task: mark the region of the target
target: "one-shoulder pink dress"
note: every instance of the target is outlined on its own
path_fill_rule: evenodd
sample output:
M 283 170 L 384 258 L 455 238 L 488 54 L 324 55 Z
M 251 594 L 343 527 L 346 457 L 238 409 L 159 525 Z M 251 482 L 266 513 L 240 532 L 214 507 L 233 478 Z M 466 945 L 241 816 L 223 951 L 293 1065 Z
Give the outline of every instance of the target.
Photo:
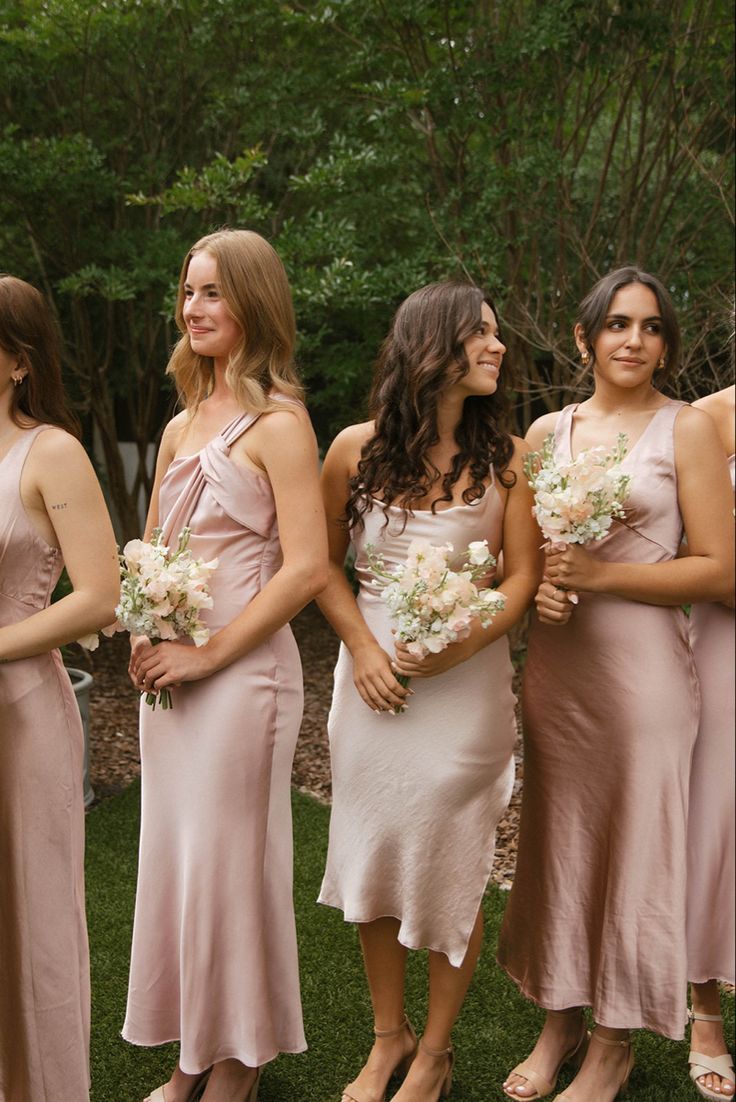
M 399 941 L 408 948 L 428 948 L 445 954 L 455 967 L 462 963 L 493 864 L 496 826 L 510 799 L 514 775 L 513 748 L 516 737 L 511 665 L 505 636 L 490 644 L 469 660 L 435 678 L 413 680 L 409 707 L 405 714 L 373 713 L 354 687 L 352 657 L 343 645 L 336 665 L 334 694 L 328 723 L 332 767 L 333 795 L 327 864 L 319 901 L 342 910 L 347 922 L 366 923 L 386 915 L 400 920 Z M 390 507 L 388 527 L 382 506 L 375 502 L 364 516 L 365 525 L 352 533 L 359 582 L 358 607 L 382 648 L 393 655 L 392 621 L 367 561 L 367 547 L 373 544 L 390 569 L 404 563 L 410 541 L 421 537 L 436 545 L 450 542 L 459 555 L 472 541 L 487 539 L 492 552 L 498 556 L 503 529 L 503 504 L 494 483 L 477 503 L 452 507 L 437 512 L 417 511 L 404 522 L 403 511 Z
M 591 1006 L 597 1023 L 613 1028 L 646 1028 L 681 1039 L 686 1018 L 686 949 L 685 926 L 687 826 L 690 763 L 699 720 L 699 692 L 684 610 L 583 592 L 564 627 L 532 623 L 523 687 L 524 781 L 517 868 L 500 935 L 498 959 L 526 996 L 548 1009 Z M 678 505 L 673 435 L 675 420 L 684 403 L 668 401 L 656 413 L 623 462 L 632 480 L 624 523 L 615 522 L 606 538 L 587 546 L 592 555 L 611 562 L 664 563 L 677 555 L 683 528 Z M 562 410 L 555 431 L 555 452 L 560 459 L 570 459 L 574 404 Z
M 688 835 L 688 882 L 687 921 L 688 977 L 691 982 L 700 983 L 715 979 L 736 984 L 734 961 L 736 940 L 734 884 L 736 880 L 735 841 L 736 810 L 734 806 L 735 748 L 735 730 L 734 669 L 736 665 L 734 611 L 715 603 L 698 603 L 692 607 L 690 619 L 691 641 L 701 689 L 702 705 L 700 725 L 692 765 Z M 735 456 L 728 460 L 733 484 Z
M 6 1102 L 84 1102 L 89 1096 L 89 968 L 84 891 L 83 731 L 78 706 L 58 649 L 32 658 L 0 664 L 0 1099 Z M 0 463 L 0 625 L 16 624 L 48 606 L 63 566 L 61 552 L 44 541 L 28 518 L 20 496 L 21 473 L 34 441 L 49 425 L 25 431 Z
M 258 1067 L 282 1052 L 304 1051 L 292 885 L 291 766 L 302 714 L 303 684 L 297 647 L 288 624 L 251 652 L 211 676 L 173 689 L 173 710 L 141 706 L 142 817 L 138 883 L 127 1012 L 122 1036 L 132 1043 L 151 1046 L 179 1038 L 181 1070 L 193 1075 L 228 1057 Z M 280 567 L 281 555 L 273 494 L 268 480 L 230 458 L 230 447 L 258 418 L 243 414 L 198 453 L 172 461 L 160 488 L 160 512 L 165 540 L 172 546 L 185 524 L 192 529 L 190 548 L 195 557 L 220 560 L 210 586 L 215 606 L 202 617 L 213 632 L 222 628 L 247 606 Z

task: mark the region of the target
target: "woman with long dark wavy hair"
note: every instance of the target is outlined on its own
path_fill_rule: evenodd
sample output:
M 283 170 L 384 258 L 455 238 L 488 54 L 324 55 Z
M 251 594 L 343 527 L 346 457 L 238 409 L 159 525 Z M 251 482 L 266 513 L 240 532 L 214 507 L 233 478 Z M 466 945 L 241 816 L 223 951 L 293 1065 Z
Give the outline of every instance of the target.
M 446 281 L 421 288 L 401 304 L 380 355 L 371 398 L 373 421 L 348 427 L 335 440 L 324 462 L 323 479 L 332 571 L 319 605 L 342 639 L 329 724 L 333 777 L 333 800 L 328 860 L 320 901 L 343 910 L 346 920 L 358 924 L 374 1015 L 375 1042 L 364 1068 L 343 1093 L 343 1102 L 383 1102 L 392 1074 L 407 1073 L 396 1102 L 433 1102 L 449 1093 L 453 1066 L 451 1035 L 483 942 L 481 902 L 492 868 L 495 827 L 507 804 L 513 781 L 514 710 L 507 633 L 523 614 L 539 581 L 539 532 L 531 517 L 531 500 L 521 464 L 526 445 L 501 429 L 503 346 L 493 303 L 478 287 Z M 485 630 L 476 620 L 468 637 L 420 660 L 394 641 L 390 618 L 368 564 L 367 549 L 373 544 L 389 568 L 402 562 L 414 538 L 452 544 L 458 556 L 471 542 L 485 539 L 496 556 L 503 550 L 505 608 Z M 404 1012 L 404 983 L 407 949 L 429 948 L 429 1011 L 420 1043 Z M 342 569 L 349 542 L 354 546 L 359 590 L 356 599 Z M 411 678 L 410 689 L 401 686 L 397 674 Z
M 539 617 L 531 626 L 522 697 L 525 747 L 524 789 L 516 873 L 499 940 L 499 961 L 529 999 L 548 1010 L 535 1050 L 507 1078 L 503 1087 L 509 1098 L 538 1100 L 553 1093 L 563 1063 L 580 1063 L 580 1070 L 560 1098 L 568 1102 L 611 1102 L 627 1084 L 634 1062 L 629 1030 L 647 1028 L 677 1040 L 684 1035 L 688 963 L 686 935 L 687 827 L 691 761 L 699 723 L 699 690 L 683 604 L 733 599 L 732 495 L 722 446 L 710 417 L 664 395 L 660 388 L 679 364 L 680 334 L 675 308 L 665 287 L 656 277 L 632 266 L 612 271 L 598 281 L 580 305 L 574 335 L 583 363 L 593 370 L 593 395 L 537 420 L 526 436 L 535 449 L 552 433 L 557 461 L 567 462 L 593 446 L 613 447 L 619 434 L 628 437 L 623 469 L 632 478 L 624 515 L 598 543 L 550 547 L 536 600 Z M 596 1027 L 589 1036 L 583 1012 L 590 1006 Z M 685 532 L 690 555 L 677 555 Z M 578 591 L 579 603 L 569 603 L 569 591 Z
M 89 1097 L 89 972 L 84 892 L 83 732 L 78 707 L 57 647 L 96 630 L 113 620 L 119 585 L 115 539 L 97 479 L 78 437 L 79 427 L 66 402 L 61 381 L 59 338 L 48 306 L 40 292 L 23 280 L 0 274 L 0 1096 L 14 1102 L 82 1102 Z M 51 606 L 50 597 L 65 564 L 73 591 Z

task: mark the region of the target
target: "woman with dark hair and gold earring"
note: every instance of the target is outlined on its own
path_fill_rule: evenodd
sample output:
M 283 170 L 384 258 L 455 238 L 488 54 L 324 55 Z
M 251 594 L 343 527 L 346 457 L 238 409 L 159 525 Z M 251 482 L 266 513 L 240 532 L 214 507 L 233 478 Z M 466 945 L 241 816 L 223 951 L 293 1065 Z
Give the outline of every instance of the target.
M 59 338 L 49 307 L 38 290 L 16 277 L 0 274 L 0 1095 L 9 1102 L 81 1102 L 89 1098 L 89 973 L 84 888 L 83 733 L 79 710 L 58 648 L 113 621 L 119 586 L 115 539 L 98 481 L 78 437 L 79 427 L 66 402 L 61 381 Z M 50 597 L 65 565 L 73 591 L 51 606 Z
M 544 579 L 536 598 L 538 617 L 531 627 L 523 688 L 525 767 L 517 869 L 500 936 L 499 961 L 529 999 L 548 1010 L 545 1025 L 533 1051 L 506 1079 L 503 1090 L 513 1099 L 539 1099 L 553 1093 L 563 1063 L 582 1063 L 578 1074 L 559 1099 L 568 1102 L 613 1102 L 634 1066 L 629 1030 L 644 1027 L 676 1039 L 684 1036 L 687 970 L 686 923 L 687 816 L 691 759 L 699 722 L 699 694 L 683 603 L 733 599 L 733 531 L 729 522 L 731 491 L 721 446 L 710 418 L 654 388 L 679 361 L 680 333 L 670 296 L 657 278 L 636 268 L 623 268 L 601 278 L 580 306 L 574 335 L 583 360 L 589 360 L 594 376 L 593 396 L 534 422 L 526 439 L 537 450 L 552 432 L 556 457 L 565 462 L 594 446 L 612 447 L 623 432 L 628 450 L 622 466 L 632 479 L 625 514 L 598 543 L 549 548 Z M 590 1006 L 596 1025 L 589 1043 L 582 1008 Z M 688 536 L 689 557 L 678 557 L 683 531 Z
M 211 632 L 208 643 L 133 641 L 130 678 L 142 692 L 176 686 L 171 711 L 141 706 L 142 818 L 139 871 L 127 1012 L 122 1036 L 134 1044 L 149 1046 L 179 1039 L 180 1059 L 168 1082 L 149 1095 L 152 1102 L 256 1102 L 261 1067 L 281 1053 L 304 1050 L 292 889 L 291 766 L 302 714 L 303 686 L 299 655 L 288 622 L 325 583 L 327 560 L 324 515 L 319 495 L 317 448 L 294 365 L 295 322 L 288 279 L 278 255 L 264 238 L 250 231 L 224 230 L 204 237 L 189 250 L 181 271 L 176 318 L 182 335 L 169 364 L 185 408 L 164 430 L 145 536 L 160 525 L 167 543 L 189 526 L 194 556 L 220 561 L 209 585 L 215 606 L 202 615 Z
M 507 633 L 525 612 L 541 575 L 540 535 L 531 515 L 531 496 L 521 465 L 526 446 L 503 429 L 504 350 L 494 303 L 477 286 L 449 282 L 429 285 L 412 294 L 399 308 L 377 364 L 371 401 L 374 420 L 344 429 L 330 448 L 323 468 L 323 494 L 328 517 L 331 580 L 318 602 L 342 640 L 329 723 L 333 784 L 329 850 L 320 902 L 337 907 L 358 926 L 374 1014 L 375 1042 L 365 1065 L 343 1094 L 343 1102 L 383 1102 L 393 1073 L 406 1075 L 394 1102 L 434 1102 L 449 1095 L 453 1068 L 451 1034 L 480 952 L 483 934 L 481 903 L 493 862 L 495 829 L 511 795 L 515 725 Z M 405 560 L 409 543 L 417 538 L 452 546 L 459 555 L 474 541 L 486 540 L 495 556 L 503 550 L 505 608 L 485 630 L 476 620 L 468 637 L 420 660 L 394 641 L 391 620 L 368 562 L 371 543 L 392 568 Z M 408 949 L 429 948 L 429 1008 L 420 1042 L 406 1017 L 404 981 Z M 357 600 L 342 569 L 349 542 L 356 548 Z M 395 675 L 411 678 L 410 694 Z

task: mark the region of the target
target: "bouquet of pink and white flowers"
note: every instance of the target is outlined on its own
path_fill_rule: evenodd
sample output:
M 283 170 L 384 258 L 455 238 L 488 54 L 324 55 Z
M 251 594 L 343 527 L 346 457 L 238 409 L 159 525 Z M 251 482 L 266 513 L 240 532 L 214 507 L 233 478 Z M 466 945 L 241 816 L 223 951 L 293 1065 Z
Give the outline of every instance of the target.
M 614 518 L 624 518 L 624 508 L 631 477 L 622 473 L 621 464 L 627 452 L 627 436 L 619 433 L 616 446 L 609 450 L 601 446 L 586 449 L 570 462 L 557 462 L 554 457 L 554 438 L 551 433 L 545 440 L 542 449 L 525 456 L 524 470 L 534 494 L 535 502 L 532 511 L 545 537 L 551 545 L 577 543 L 582 544 L 602 539 L 608 531 Z
M 408 643 L 408 650 L 416 657 L 423 657 L 429 653 L 438 653 L 451 644 L 468 636 L 472 619 L 478 619 L 485 629 L 505 604 L 505 596 L 497 590 L 477 587 L 475 581 L 487 577 L 496 562 L 485 540 L 471 542 L 464 553 L 455 557 L 453 544 L 434 545 L 422 538 L 410 542 L 406 562 L 396 570 L 388 570 L 381 555 L 371 546 L 367 547 L 368 561 L 373 574 L 382 584 L 382 596 L 396 625 L 396 639 Z M 398 674 L 397 679 L 405 687 L 410 679 Z M 452 569 L 451 560 L 459 564 L 459 568 Z
M 217 559 L 207 562 L 193 558 L 189 549 L 190 529 L 186 527 L 179 534 L 176 548 L 172 552 L 162 541 L 161 529 L 155 529 L 149 542 L 134 539 L 126 544 L 121 557 L 121 598 L 116 610 L 117 622 L 107 632 L 127 629 L 131 634 L 147 636 L 152 643 L 188 637 L 199 647 L 208 642 L 209 630 L 200 620 L 200 611 L 214 606 L 206 584 L 219 563 Z M 170 691 L 164 687 L 159 693 L 147 692 L 146 701 L 154 709 L 158 700 L 163 710 L 173 707 Z

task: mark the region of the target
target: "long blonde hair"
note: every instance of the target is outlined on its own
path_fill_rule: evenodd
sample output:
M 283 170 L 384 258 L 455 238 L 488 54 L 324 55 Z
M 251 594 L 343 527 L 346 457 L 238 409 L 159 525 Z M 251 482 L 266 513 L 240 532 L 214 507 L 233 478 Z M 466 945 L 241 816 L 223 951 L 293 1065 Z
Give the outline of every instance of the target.
M 255 412 L 264 412 L 278 408 L 269 395 L 272 389 L 300 401 L 303 393 L 294 363 L 296 328 L 291 292 L 283 264 L 272 246 L 261 236 L 253 231 L 224 229 L 205 236 L 195 243 L 186 256 L 180 274 L 175 319 L 182 336 L 176 345 L 167 366 L 167 373 L 174 378 L 181 402 L 192 415 L 208 394 L 214 379 L 213 359 L 193 353 L 183 314 L 184 288 L 191 259 L 197 252 L 206 251 L 216 259 L 219 286 L 228 310 L 241 327 L 243 336 L 229 356 L 225 380 L 243 409 Z

